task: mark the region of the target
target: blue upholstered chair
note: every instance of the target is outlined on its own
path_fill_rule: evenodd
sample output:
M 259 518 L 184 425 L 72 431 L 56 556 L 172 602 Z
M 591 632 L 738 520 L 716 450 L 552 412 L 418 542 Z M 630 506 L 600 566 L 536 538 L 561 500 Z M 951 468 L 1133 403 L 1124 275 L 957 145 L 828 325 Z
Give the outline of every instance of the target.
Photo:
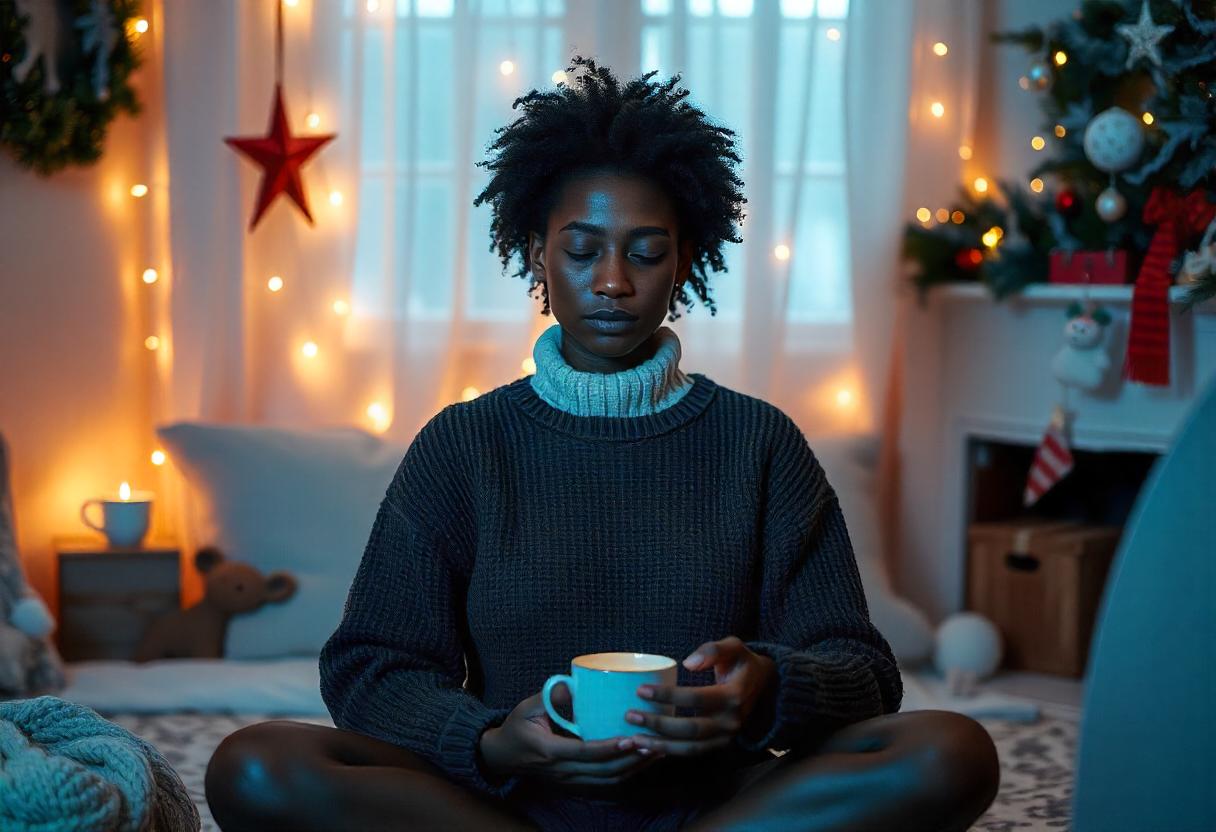
M 1074 829 L 1080 832 L 1216 830 L 1216 383 L 1210 383 L 1181 429 L 1168 453 L 1156 463 L 1132 513 L 1109 579 L 1088 668 L 1074 803 Z

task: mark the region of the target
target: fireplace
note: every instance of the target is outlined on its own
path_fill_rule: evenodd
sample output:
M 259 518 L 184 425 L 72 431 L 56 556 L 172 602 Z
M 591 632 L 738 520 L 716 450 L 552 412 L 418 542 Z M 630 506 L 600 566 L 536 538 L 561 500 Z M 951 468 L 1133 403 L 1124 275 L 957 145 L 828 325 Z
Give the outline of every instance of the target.
M 1028 513 L 1020 504 L 1029 463 L 1062 392 L 1049 367 L 1061 344 L 1069 304 L 1085 299 L 1081 287 L 1039 285 L 998 304 L 980 284 L 933 289 L 923 307 L 909 299 L 906 347 L 902 356 L 904 410 L 899 441 L 900 498 L 893 556 L 896 587 L 935 621 L 963 607 L 967 528 L 972 523 L 1033 515 L 1123 526 L 1158 457 L 1168 450 L 1175 432 L 1202 389 L 1216 378 L 1216 300 L 1182 311 L 1183 286 L 1171 288 L 1171 386 L 1151 387 L 1121 381 L 1118 371 L 1125 351 L 1132 286 L 1090 287 L 1089 297 L 1113 316 L 1105 346 L 1113 364 L 1106 383 L 1090 395 L 1072 391 L 1065 405 L 1072 414 L 1071 445 L 1077 467 Z

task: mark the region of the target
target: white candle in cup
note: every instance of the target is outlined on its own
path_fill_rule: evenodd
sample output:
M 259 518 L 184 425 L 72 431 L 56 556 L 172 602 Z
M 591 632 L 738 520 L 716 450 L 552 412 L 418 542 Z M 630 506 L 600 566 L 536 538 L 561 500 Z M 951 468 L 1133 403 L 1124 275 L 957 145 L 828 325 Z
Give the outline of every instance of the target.
M 104 495 L 100 498 L 87 500 L 81 507 L 81 519 L 85 525 L 105 535 L 111 547 L 135 547 L 141 543 L 148 530 L 151 504 L 154 496 L 151 492 L 132 490 L 128 482 L 122 482 L 116 494 Z M 88 509 L 95 504 L 101 506 L 103 514 L 101 525 L 95 523 L 88 517 Z

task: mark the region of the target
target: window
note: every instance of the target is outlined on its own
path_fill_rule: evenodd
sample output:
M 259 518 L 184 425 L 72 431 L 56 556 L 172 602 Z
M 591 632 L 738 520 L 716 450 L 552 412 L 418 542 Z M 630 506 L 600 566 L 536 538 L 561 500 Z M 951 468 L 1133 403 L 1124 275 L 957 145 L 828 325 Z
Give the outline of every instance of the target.
M 510 103 L 531 88 L 553 85 L 553 74 L 567 63 L 572 16 L 589 13 L 581 5 L 555 0 L 347 0 L 342 62 L 351 111 L 344 116 L 361 124 L 361 195 L 355 271 L 355 304 L 371 314 L 400 305 L 386 299 L 409 297 L 403 315 L 440 318 L 453 314 L 453 270 L 465 274 L 464 315 L 473 320 L 527 319 L 537 304 L 526 296 L 524 282 L 507 278 L 489 246 L 489 206 L 471 207 L 489 175 L 473 163 L 483 159 L 494 130 L 517 116 Z M 775 239 L 792 248 L 789 323 L 848 325 L 851 314 L 844 152 L 843 73 L 848 0 L 634 0 L 636 15 L 623 8 L 620 24 L 636 48 L 623 50 L 642 72 L 658 70 L 662 78 L 681 70 L 694 102 L 741 135 L 742 177 L 750 185 L 747 164 L 756 141 L 773 142 L 772 206 L 749 202 L 747 212 L 770 211 Z M 767 1 L 780 5 L 775 123 L 759 129 L 752 123 L 754 14 Z M 743 310 L 744 247 L 726 246 L 727 272 L 714 284 L 722 318 L 738 318 Z M 456 250 L 463 250 L 463 263 L 452 261 Z M 595 12 L 616 14 L 616 5 Z M 780 265 L 769 257 L 775 275 Z

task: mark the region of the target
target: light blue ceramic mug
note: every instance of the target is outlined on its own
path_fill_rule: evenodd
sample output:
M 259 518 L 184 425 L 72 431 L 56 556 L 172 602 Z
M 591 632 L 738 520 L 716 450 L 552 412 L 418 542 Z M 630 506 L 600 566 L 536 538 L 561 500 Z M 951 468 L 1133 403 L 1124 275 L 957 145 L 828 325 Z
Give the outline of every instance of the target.
M 571 673 L 551 675 L 542 688 L 542 700 L 547 713 L 554 722 L 585 741 L 591 741 L 638 734 L 655 734 L 654 730 L 627 722 L 625 716 L 630 709 L 674 716 L 675 706 L 646 700 L 637 695 L 637 688 L 643 684 L 662 685 L 677 685 L 678 674 L 675 659 L 660 655 L 625 652 L 606 652 L 578 656 L 571 660 Z M 568 686 L 573 702 L 573 722 L 562 717 L 552 705 L 551 694 L 554 687 L 563 683 Z

